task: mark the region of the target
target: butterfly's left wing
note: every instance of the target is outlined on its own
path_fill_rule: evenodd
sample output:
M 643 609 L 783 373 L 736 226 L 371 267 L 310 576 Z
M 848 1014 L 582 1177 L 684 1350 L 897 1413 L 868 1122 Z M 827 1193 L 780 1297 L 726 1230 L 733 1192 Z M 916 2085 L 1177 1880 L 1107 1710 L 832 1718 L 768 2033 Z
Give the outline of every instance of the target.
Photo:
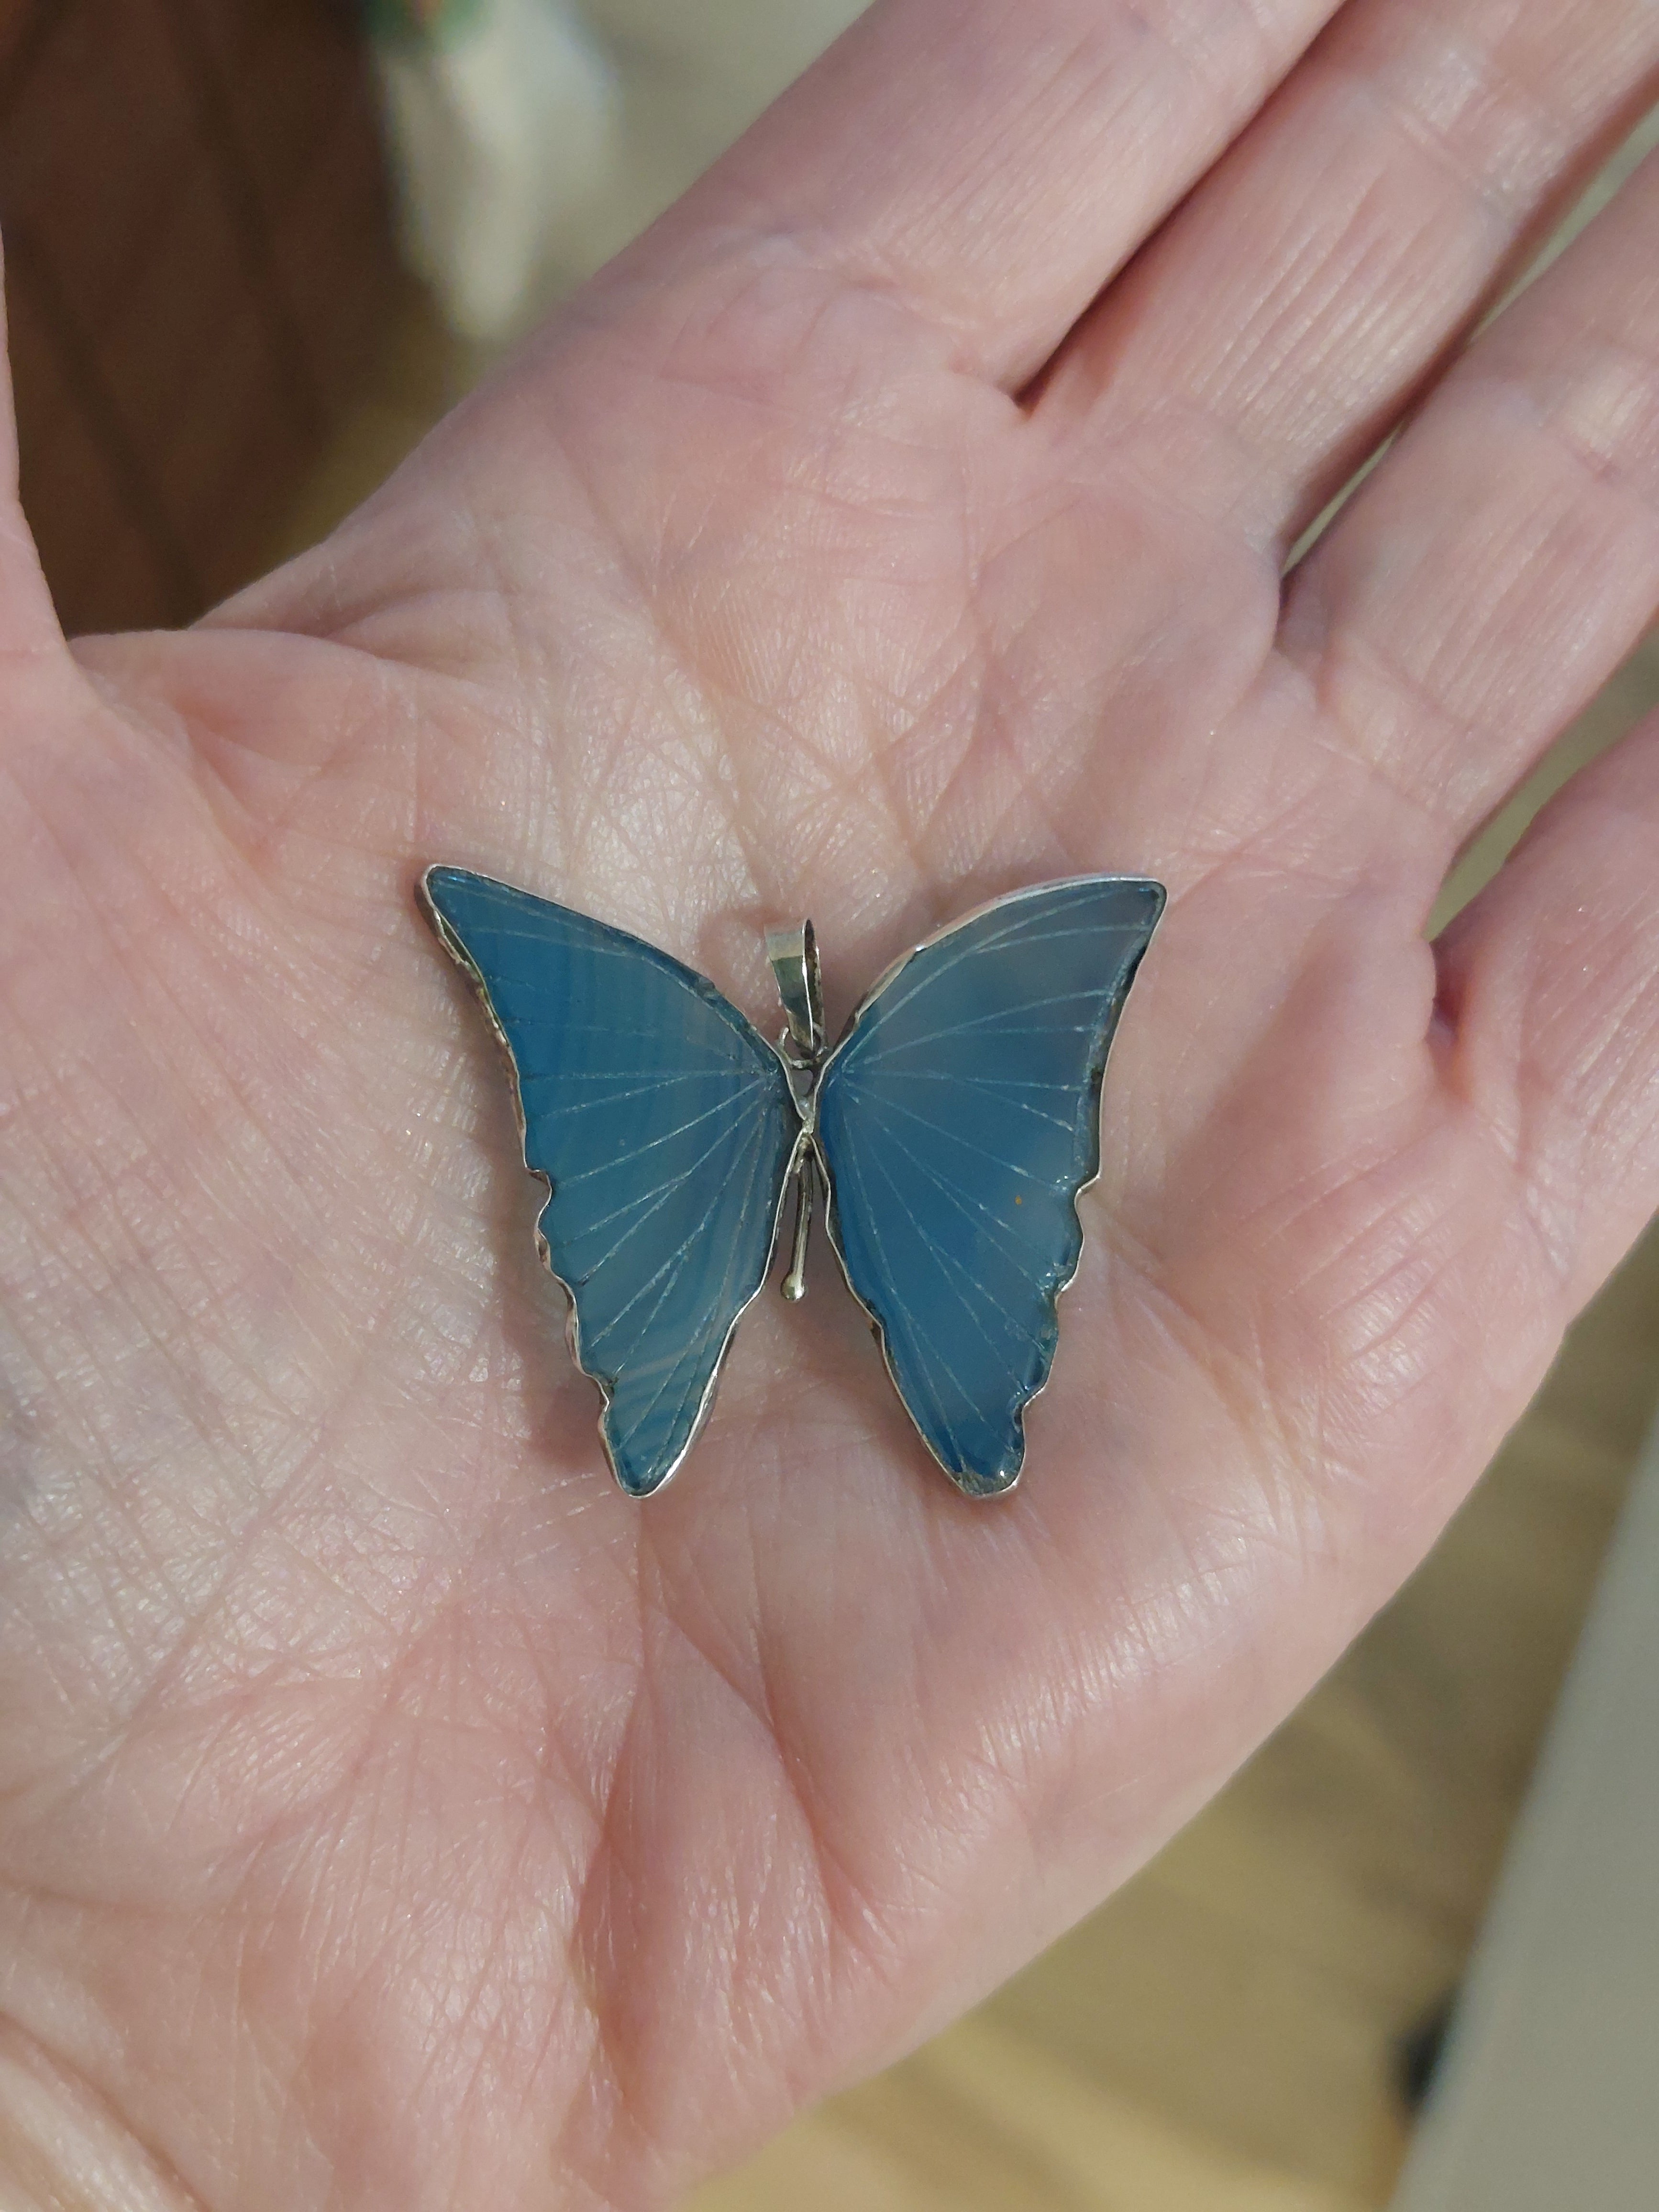
M 526 1162 L 550 1187 L 538 1228 L 544 1257 L 572 1299 L 572 1350 L 605 1397 L 600 1433 L 619 1484 L 640 1497 L 661 1486 L 685 1455 L 709 1407 L 720 1362 L 739 1316 L 765 1280 L 788 1163 L 800 1136 L 800 1120 L 778 1054 L 712 983 L 653 945 L 583 915 L 468 871 L 444 867 L 428 871 L 422 889 L 443 942 L 471 976 L 508 1053 L 520 1103 Z
M 963 1490 L 978 1496 L 1007 1489 L 1018 1477 L 1024 1454 L 1024 1407 L 1047 1381 L 1058 1339 L 1056 1299 L 1077 1267 L 1082 1237 L 1075 1200 L 1097 1172 L 1100 1101 L 1105 1060 L 1123 1000 L 1165 901 L 1162 886 L 1148 879 L 1096 876 L 1038 886 L 996 901 L 901 961 L 864 1002 L 825 1066 L 818 1089 L 817 1139 L 830 1188 L 830 1226 L 852 1289 L 876 1323 L 893 1381 L 929 1449 Z

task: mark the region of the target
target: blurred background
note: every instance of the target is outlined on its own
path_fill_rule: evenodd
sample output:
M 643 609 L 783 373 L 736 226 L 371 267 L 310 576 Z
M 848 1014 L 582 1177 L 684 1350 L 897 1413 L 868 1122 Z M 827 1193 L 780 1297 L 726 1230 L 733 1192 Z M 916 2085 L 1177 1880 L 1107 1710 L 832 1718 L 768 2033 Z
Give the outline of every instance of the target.
M 1538 1401 L 1425 1569 L 1223 1796 L 1125 1891 L 966 2021 L 888 2073 L 810 2115 L 748 2168 L 702 2192 L 697 2211 L 1018 2212 L 1577 2212 L 1659 2205 L 1659 1473 L 1633 1481 L 1659 1392 L 1659 1242 L 1650 1237 L 1580 1324 Z M 0 215 L 25 505 L 69 629 L 178 623 L 333 526 L 516 333 L 647 222 L 857 10 L 841 0 L 371 0 L 359 11 L 324 0 L 0 0 Z M 1459 869 L 1446 911 L 1488 874 L 1544 792 L 1659 698 L 1659 652 L 1640 651 Z

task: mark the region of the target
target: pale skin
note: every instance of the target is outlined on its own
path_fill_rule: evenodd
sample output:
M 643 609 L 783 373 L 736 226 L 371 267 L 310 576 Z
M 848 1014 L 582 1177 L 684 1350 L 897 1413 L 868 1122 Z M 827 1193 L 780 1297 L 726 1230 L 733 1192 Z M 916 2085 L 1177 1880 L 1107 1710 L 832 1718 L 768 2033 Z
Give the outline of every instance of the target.
M 1659 17 L 1647 0 L 890 0 L 329 542 L 183 635 L 63 642 L 14 500 L 0 541 L 0 771 L 7 835 L 0 1270 L 0 2166 L 12 2200 L 276 2212 L 653 2208 L 947 2020 L 1106 1894 L 1218 1786 L 1419 1560 L 1537 1383 L 1565 1327 L 1659 1202 L 1659 726 L 1642 727 L 1558 798 L 1494 883 L 1432 948 L 1425 920 L 1453 855 L 1643 632 L 1659 601 L 1659 179 L 1653 166 L 1470 351 L 1458 344 L 1659 70 Z M 762 928 L 810 913 L 825 950 L 832 1026 L 893 953 L 988 895 L 1083 869 L 1157 875 L 1172 902 L 1118 1035 L 1085 1257 L 1018 1492 L 970 1504 L 927 1463 L 821 1246 L 803 1310 L 764 1297 L 741 1329 L 711 1425 L 670 1490 L 641 1507 L 604 1474 L 592 1388 L 568 1366 L 493 1048 L 411 900 L 421 865 L 477 866 L 635 930 L 693 962 L 769 1024 Z M 1281 590 L 1285 549 L 1408 407 L 1405 437 Z

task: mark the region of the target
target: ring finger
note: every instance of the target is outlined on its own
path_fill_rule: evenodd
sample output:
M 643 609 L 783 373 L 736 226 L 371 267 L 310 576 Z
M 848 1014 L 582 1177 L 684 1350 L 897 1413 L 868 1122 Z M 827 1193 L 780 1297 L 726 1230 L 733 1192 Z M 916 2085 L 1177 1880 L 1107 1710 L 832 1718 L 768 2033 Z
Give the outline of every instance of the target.
M 1328 744 L 1350 753 L 1435 821 L 1449 848 L 1495 806 L 1635 643 L 1659 606 L 1659 286 L 1653 247 L 1659 224 L 1659 155 L 1655 155 L 1561 258 L 1478 339 L 1293 577 L 1280 645 L 1316 691 Z
M 1212 499 L 1265 549 L 1286 545 L 1401 411 L 1609 143 L 1633 119 L 1659 67 L 1659 14 L 1644 0 L 1571 0 L 1517 9 L 1511 0 L 1352 0 L 1259 118 L 1061 351 L 1039 404 L 1049 422 L 1107 449 L 1128 434 L 1143 453 L 1164 449 L 1191 485 L 1194 425 L 1205 441 Z

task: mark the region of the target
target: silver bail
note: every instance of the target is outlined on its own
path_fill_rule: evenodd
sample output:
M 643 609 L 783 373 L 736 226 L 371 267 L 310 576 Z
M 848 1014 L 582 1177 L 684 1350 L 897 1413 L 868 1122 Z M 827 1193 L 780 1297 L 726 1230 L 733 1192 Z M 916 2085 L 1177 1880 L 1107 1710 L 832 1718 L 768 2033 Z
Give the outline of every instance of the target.
M 816 1060 L 823 1049 L 824 1037 L 819 958 L 812 925 L 810 919 L 793 927 L 766 930 L 766 951 L 787 1019 L 790 1039 L 808 1060 Z

